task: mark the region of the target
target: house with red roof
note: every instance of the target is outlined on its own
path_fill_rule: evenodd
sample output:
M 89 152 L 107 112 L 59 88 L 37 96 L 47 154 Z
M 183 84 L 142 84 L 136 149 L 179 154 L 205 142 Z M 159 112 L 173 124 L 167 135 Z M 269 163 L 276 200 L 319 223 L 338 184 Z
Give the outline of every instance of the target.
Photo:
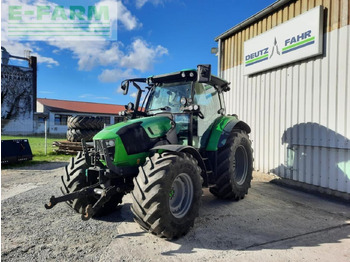
M 103 118 L 106 125 L 114 124 L 122 120 L 118 113 L 121 111 L 125 110 L 125 107 L 121 105 L 87 102 L 73 101 L 53 99 L 39 98 L 37 100 L 37 112 L 34 122 L 34 129 L 36 133 L 40 133 L 44 132 L 44 118 L 43 114 L 47 115 L 47 121 L 48 129 L 49 133 L 54 134 L 65 134 L 67 131 L 67 120 L 69 116 L 78 115 L 90 116 Z

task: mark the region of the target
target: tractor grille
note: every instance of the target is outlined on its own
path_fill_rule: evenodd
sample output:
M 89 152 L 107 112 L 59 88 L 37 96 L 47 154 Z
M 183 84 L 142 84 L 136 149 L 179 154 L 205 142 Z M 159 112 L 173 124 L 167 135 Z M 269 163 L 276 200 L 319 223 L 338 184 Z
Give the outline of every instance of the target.
M 95 139 L 94 144 L 96 150 L 100 155 L 102 160 L 105 160 L 105 156 L 103 148 L 103 140 L 96 140 Z M 107 145 L 108 156 L 112 161 L 114 160 L 115 146 L 109 146 Z

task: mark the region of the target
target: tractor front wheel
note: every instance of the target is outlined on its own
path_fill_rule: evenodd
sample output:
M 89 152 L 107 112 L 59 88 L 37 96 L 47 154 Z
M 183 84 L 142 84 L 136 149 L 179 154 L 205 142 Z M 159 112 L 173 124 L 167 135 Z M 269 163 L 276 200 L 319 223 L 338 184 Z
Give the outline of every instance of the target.
M 194 220 L 198 215 L 202 190 L 202 184 L 201 171 L 195 159 L 191 155 L 184 153 L 165 152 L 161 154 L 157 154 L 147 159 L 145 165 L 140 167 L 138 176 L 134 180 L 134 189 L 132 193 L 133 203 L 131 208 L 134 215 L 135 221 L 139 223 L 141 227 L 159 236 L 169 239 L 180 237 L 188 232 L 190 228 L 194 225 Z
M 85 187 L 90 185 L 86 180 L 85 171 L 88 167 L 83 153 L 79 152 L 76 157 L 72 157 L 69 164 L 64 168 L 65 174 L 61 176 L 62 184 L 61 190 L 63 194 L 73 193 L 80 190 Z M 87 205 L 94 205 L 97 201 L 99 196 L 94 197 L 92 196 L 90 197 L 81 197 L 67 202 L 75 211 L 81 214 L 85 211 Z M 105 215 L 115 210 L 118 204 L 120 204 L 124 195 L 123 193 L 118 193 L 113 195 L 109 201 L 99 210 L 95 216 Z
M 215 183 L 215 186 L 210 188 L 210 192 L 216 196 L 223 199 L 231 199 L 238 200 L 243 199 L 246 194 L 247 194 L 251 184 L 253 167 L 253 157 L 252 153 L 251 142 L 245 131 L 241 130 L 233 130 L 226 142 L 225 146 L 219 149 L 218 154 L 218 160 L 217 175 Z

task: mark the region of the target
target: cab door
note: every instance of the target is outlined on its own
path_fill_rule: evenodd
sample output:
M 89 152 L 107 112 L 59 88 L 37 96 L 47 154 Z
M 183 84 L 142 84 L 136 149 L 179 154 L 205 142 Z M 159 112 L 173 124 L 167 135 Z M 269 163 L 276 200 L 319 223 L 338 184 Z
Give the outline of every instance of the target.
M 194 134 L 193 139 L 193 146 L 197 148 L 201 148 L 206 147 L 209 137 L 211 131 L 211 127 L 215 120 L 221 115 L 223 106 L 221 104 L 219 96 L 219 92 L 214 86 L 204 83 L 195 83 L 194 90 L 195 88 L 194 99 L 194 104 L 200 105 L 200 110 L 204 117 L 203 119 L 198 116 L 194 116 L 193 119 Z

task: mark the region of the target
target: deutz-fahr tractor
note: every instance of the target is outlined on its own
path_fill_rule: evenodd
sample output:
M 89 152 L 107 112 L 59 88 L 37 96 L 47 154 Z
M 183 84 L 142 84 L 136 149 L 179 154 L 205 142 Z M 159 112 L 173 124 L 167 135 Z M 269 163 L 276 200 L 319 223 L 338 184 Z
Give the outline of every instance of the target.
M 198 65 L 197 69 L 188 69 L 173 73 L 126 80 L 122 82 L 121 87 L 125 96 L 131 84 L 138 90 L 135 104 L 129 103 L 121 114 L 125 117 L 125 121 L 107 127 L 93 137 L 93 149 L 88 149 L 86 141 L 82 140 L 82 150 L 65 168 L 62 177 L 61 197 L 52 196 L 49 203 L 44 206 L 48 209 L 60 202 L 65 202 L 82 215 L 82 220 L 87 220 L 94 216 L 100 215 L 116 208 L 125 194 L 131 193 L 132 199 L 131 210 L 137 223 L 146 230 L 158 236 L 170 239 L 180 237 L 189 231 L 199 213 L 202 191 L 202 187 L 208 187 L 211 193 L 221 199 L 239 200 L 245 197 L 251 184 L 253 165 L 251 142 L 248 135 L 252 129 L 235 115 L 226 115 L 223 93 L 230 90 L 228 82 L 211 74 L 211 65 Z

